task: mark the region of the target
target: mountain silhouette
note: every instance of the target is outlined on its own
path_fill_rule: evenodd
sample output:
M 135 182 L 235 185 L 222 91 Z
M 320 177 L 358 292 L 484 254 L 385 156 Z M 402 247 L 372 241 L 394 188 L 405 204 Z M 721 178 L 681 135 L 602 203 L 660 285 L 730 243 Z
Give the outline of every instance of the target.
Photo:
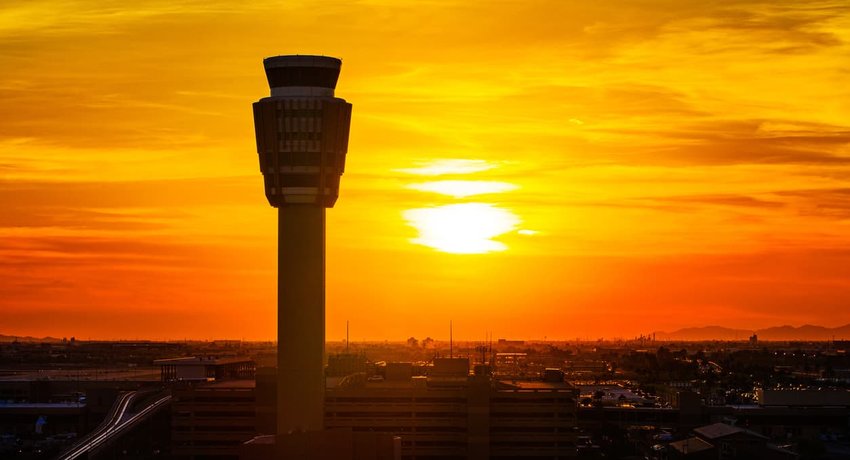
M 812 340 L 821 341 L 850 339 L 850 324 L 832 328 L 807 324 L 797 327 L 788 325 L 778 326 L 761 329 L 739 329 L 713 325 L 709 326 L 685 328 L 670 332 L 656 332 L 656 339 L 661 340 L 701 341 L 712 340 L 730 341 L 735 340 L 747 340 L 751 335 L 756 334 L 759 340 L 776 341 L 799 341 Z

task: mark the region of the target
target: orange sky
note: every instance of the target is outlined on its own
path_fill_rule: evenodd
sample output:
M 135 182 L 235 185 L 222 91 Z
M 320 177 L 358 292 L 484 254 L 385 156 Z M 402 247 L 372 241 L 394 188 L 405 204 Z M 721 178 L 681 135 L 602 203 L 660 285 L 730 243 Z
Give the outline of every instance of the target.
M 268 94 L 260 60 L 267 55 L 314 52 L 344 59 L 337 95 L 354 104 L 349 157 L 339 202 L 328 214 L 327 338 L 340 340 L 350 319 L 353 339 L 447 338 L 450 319 L 457 337 L 590 338 L 621 336 L 709 324 L 743 327 L 812 323 L 834 326 L 850 322 L 850 8 L 845 2 L 664 1 L 577 2 L 561 1 L 297 2 L 140 1 L 129 11 L 124 1 L 4 1 L 0 13 L 0 334 L 89 338 L 272 338 L 275 333 L 276 214 L 263 197 L 249 104 Z

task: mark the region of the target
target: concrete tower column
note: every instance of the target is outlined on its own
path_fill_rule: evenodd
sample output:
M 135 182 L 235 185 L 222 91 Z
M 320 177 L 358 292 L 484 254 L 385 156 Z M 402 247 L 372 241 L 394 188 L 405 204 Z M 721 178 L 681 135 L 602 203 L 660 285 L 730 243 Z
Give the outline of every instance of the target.
M 284 434 L 290 431 L 323 430 L 324 383 L 325 305 L 325 207 L 298 205 L 279 207 L 278 272 L 278 379 L 277 383 L 278 405 L 278 433 Z

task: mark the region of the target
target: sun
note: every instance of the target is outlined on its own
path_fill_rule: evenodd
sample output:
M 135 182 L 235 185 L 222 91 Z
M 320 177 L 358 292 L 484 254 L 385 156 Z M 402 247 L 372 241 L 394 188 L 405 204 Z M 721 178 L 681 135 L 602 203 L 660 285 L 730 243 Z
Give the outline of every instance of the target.
M 494 238 L 514 230 L 520 222 L 519 218 L 508 210 L 487 203 L 462 203 L 434 207 L 413 209 L 404 212 L 404 219 L 419 231 L 418 237 L 412 240 L 414 243 L 430 247 L 443 252 L 459 254 L 478 254 L 506 250 L 507 246 Z

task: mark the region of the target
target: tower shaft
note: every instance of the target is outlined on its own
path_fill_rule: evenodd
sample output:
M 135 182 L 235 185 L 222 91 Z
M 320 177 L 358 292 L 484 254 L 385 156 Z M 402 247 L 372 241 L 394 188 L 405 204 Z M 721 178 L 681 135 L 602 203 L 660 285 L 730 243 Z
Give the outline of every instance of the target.
M 283 434 L 293 431 L 323 430 L 324 392 L 325 296 L 325 208 L 321 206 L 298 205 L 279 207 L 278 274 L 278 352 L 277 413 L 278 433 Z

